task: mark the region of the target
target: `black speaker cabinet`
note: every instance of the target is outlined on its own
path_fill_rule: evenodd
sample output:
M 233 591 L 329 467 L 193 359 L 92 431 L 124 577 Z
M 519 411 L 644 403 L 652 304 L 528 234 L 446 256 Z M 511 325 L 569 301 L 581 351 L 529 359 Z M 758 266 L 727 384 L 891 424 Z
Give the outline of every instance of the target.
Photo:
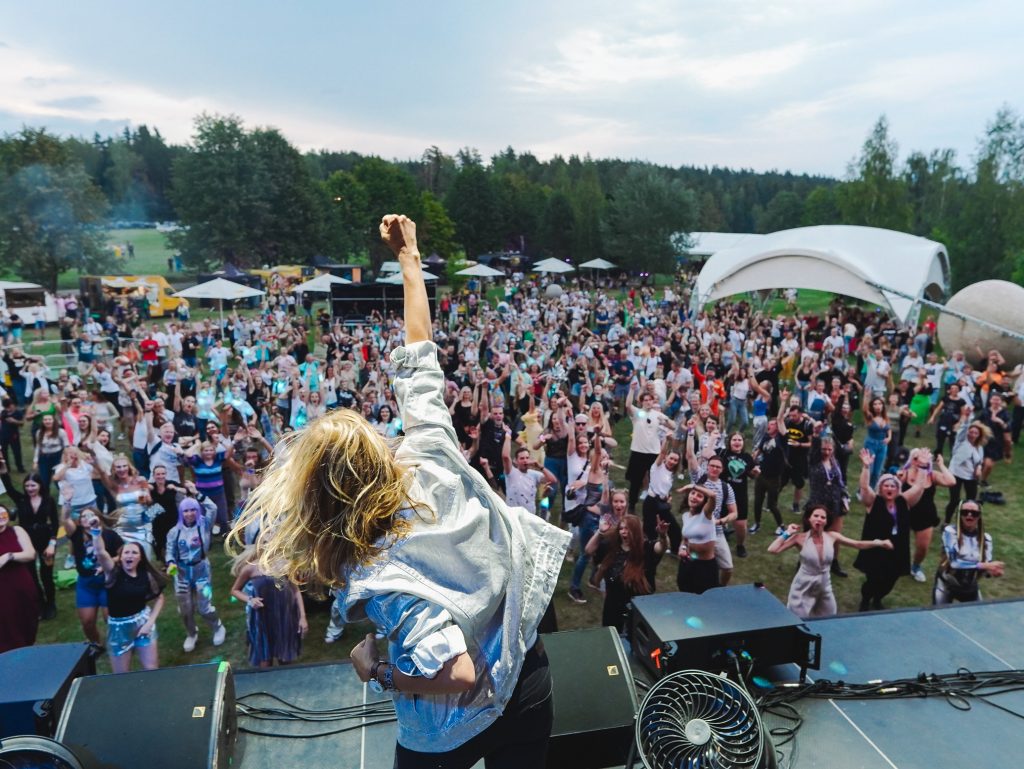
M 223 662 L 121 674 L 80 678 L 74 682 L 58 727 L 56 738 L 76 755 L 86 769 L 228 769 L 232 761 L 237 730 L 233 673 L 228 663 Z
M 711 589 L 700 595 L 677 592 L 641 596 L 634 599 L 630 635 L 633 653 L 655 679 L 687 668 L 715 672 L 732 668 L 730 655 L 749 654 L 760 667 L 792 663 L 801 667 L 801 679 L 808 668 L 819 669 L 822 637 L 811 632 L 806 624 L 769 591 L 760 585 L 738 585 Z
M 603 627 L 551 633 L 541 637 L 549 660 L 553 684 L 554 723 L 548 753 L 547 766 L 551 769 L 592 769 L 623 765 L 633 740 L 634 720 L 638 705 L 630 664 L 614 628 Z
M 95 658 L 92 648 L 88 643 L 67 643 L 19 648 L 0 655 L 0 738 L 22 735 L 54 736 L 60 715 L 74 680 L 79 677 L 95 675 Z

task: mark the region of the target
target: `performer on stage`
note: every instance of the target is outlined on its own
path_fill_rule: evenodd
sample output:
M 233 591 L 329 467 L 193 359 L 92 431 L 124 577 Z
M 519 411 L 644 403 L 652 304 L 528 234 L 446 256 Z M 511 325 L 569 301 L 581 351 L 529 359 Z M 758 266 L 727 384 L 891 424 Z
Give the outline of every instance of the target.
M 397 371 L 394 386 L 405 436 L 395 454 L 374 427 L 351 409 L 335 409 L 286 439 L 234 531 L 259 523 L 258 560 L 263 573 L 289 577 L 293 582 L 337 589 L 345 623 L 369 618 L 387 638 L 387 653 L 380 656 L 372 633 L 351 652 L 359 679 L 393 693 L 399 725 L 395 767 L 469 767 L 484 757 L 488 767 L 543 767 L 552 720 L 551 683 L 538 627 L 551 598 L 570 535 L 520 508 L 509 508 L 464 458 L 443 397 L 444 377 L 437 358 L 413 220 L 391 214 L 382 219 L 381 235 L 401 263 L 405 292 L 405 346 L 392 351 L 391 361 Z

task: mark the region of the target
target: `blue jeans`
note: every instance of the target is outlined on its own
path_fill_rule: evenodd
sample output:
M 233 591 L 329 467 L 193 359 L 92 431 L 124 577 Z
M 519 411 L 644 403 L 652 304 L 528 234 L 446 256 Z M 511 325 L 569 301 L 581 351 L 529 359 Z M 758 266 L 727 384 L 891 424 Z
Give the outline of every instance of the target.
M 587 544 L 598 530 L 601 517 L 588 511 L 579 525 L 580 545 L 580 554 L 576 561 L 571 580 L 570 589 L 580 589 L 582 578 L 591 557 L 585 551 Z
M 873 454 L 874 458 L 871 469 L 870 482 L 871 487 L 874 488 L 884 470 L 887 456 L 888 447 L 883 441 L 871 439 L 866 439 L 864 448 Z
M 748 422 L 747 401 L 735 398 L 730 398 L 728 408 L 726 423 L 726 433 L 732 432 L 733 430 L 740 431 L 744 430 Z
M 557 480 L 557 488 L 553 487 L 549 487 L 546 494 L 549 500 L 549 505 L 553 507 L 554 500 L 565 487 L 567 482 L 567 458 L 561 458 L 545 457 L 544 463 L 544 467 L 554 475 Z
M 133 463 L 136 469 L 141 476 L 148 478 L 150 474 L 150 453 L 145 449 L 140 449 L 134 448 L 132 454 Z

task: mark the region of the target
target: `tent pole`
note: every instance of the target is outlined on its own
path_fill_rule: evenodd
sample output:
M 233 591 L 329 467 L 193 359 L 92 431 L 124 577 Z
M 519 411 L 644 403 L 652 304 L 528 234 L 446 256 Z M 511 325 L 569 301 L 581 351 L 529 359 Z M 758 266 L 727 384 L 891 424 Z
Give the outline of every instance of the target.
M 921 296 L 915 296 L 874 282 L 864 281 L 868 284 L 882 291 L 896 295 L 913 301 L 919 304 L 924 305 L 966 321 L 970 321 L 998 332 L 1003 335 L 1019 341 L 1024 341 L 1024 334 L 998 325 L 986 320 L 952 309 Z

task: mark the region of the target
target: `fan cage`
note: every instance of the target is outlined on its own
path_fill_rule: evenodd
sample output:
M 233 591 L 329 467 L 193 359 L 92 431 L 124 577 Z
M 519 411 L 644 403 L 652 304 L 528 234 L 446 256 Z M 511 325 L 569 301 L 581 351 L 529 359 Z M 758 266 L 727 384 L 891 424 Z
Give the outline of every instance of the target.
M 636 742 L 641 759 L 647 769 L 756 769 L 761 766 L 765 743 L 763 726 L 755 704 L 749 694 L 727 678 L 697 670 L 679 671 L 659 681 L 650 689 L 639 710 L 636 722 Z M 692 719 L 702 719 L 710 729 L 710 738 L 703 744 L 695 744 L 687 737 L 686 726 Z

